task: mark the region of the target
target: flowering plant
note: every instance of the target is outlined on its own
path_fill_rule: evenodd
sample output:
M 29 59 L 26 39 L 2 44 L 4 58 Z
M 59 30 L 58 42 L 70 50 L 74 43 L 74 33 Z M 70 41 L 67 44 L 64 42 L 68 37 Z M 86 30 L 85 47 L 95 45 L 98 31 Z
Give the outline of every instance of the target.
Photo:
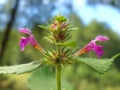
M 48 31 L 50 33 L 44 38 L 51 43 L 53 47 L 50 47 L 53 49 L 49 50 L 45 50 L 37 41 L 35 37 L 28 28 L 20 28 L 19 31 L 21 33 L 27 36 L 25 37 L 21 37 L 19 44 L 21 52 L 22 51 L 24 51 L 25 47 L 29 44 L 41 52 L 43 56 L 40 60 L 31 62 L 26 64 L 11 66 L 0 67 L 0 74 L 11 74 L 15 73 L 17 74 L 21 74 L 32 71 L 45 64 L 49 64 L 56 69 L 56 70 L 57 90 L 61 90 L 61 71 L 62 67 L 66 67 L 67 65 L 71 65 L 75 62 L 82 62 L 88 65 L 94 69 L 96 71 L 101 74 L 102 74 L 108 70 L 113 61 L 116 56 L 110 59 L 100 59 L 101 56 L 104 55 L 103 46 L 97 44 L 96 42 L 105 42 L 109 40 L 109 38 L 105 36 L 101 35 L 99 35 L 94 39 L 89 42 L 89 43 L 79 50 L 77 51 L 75 51 L 76 43 L 75 41 L 70 41 L 71 37 L 69 34 L 70 31 L 74 30 L 74 26 L 72 24 L 66 17 L 60 15 L 56 16 L 55 16 L 52 21 L 48 26 L 39 26 L 42 28 Z M 97 55 L 98 59 L 92 58 L 83 58 L 79 56 L 82 54 L 84 54 L 91 51 L 94 51 Z

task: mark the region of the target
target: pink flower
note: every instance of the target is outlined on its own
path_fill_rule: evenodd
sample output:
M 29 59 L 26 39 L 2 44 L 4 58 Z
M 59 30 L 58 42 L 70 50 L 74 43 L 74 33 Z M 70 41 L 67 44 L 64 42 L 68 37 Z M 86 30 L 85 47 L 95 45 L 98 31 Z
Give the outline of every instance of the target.
M 96 41 L 103 42 L 104 42 L 110 39 L 104 36 L 100 35 L 98 36 L 93 40 L 91 40 L 91 42 L 86 45 L 86 46 L 82 48 L 73 55 L 76 56 L 77 56 L 82 54 L 93 50 L 97 55 L 99 59 L 104 53 L 103 50 L 103 46 L 98 45 L 97 46 Z
M 20 28 L 19 31 L 20 32 L 24 34 L 27 34 L 29 36 L 27 37 L 21 37 L 19 44 L 20 46 L 20 50 L 23 51 L 24 51 L 25 47 L 29 44 L 30 44 L 35 48 L 42 52 L 44 52 L 43 48 L 41 47 L 35 38 L 33 34 L 31 34 L 31 31 L 29 29 L 25 28 Z

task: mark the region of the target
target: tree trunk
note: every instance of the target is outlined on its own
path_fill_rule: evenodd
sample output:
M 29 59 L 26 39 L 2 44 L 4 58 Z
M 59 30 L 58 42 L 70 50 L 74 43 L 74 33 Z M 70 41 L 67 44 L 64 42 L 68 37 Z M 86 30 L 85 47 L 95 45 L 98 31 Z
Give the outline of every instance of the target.
M 5 33 L 4 31 L 4 36 L 1 47 L 0 56 L 0 64 L 4 63 L 3 62 L 3 59 L 4 53 L 6 49 L 7 43 L 9 41 L 9 37 L 10 35 L 11 29 L 14 23 L 17 11 L 19 4 L 19 0 L 16 0 L 15 6 L 14 7 L 11 12 L 11 18 L 7 25 L 6 26 Z

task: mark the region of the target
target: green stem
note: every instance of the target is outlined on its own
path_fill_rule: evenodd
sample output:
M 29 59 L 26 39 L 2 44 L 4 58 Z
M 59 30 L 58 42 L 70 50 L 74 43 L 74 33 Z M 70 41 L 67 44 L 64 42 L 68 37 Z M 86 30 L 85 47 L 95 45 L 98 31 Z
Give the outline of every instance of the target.
M 56 68 L 56 73 L 57 85 L 57 90 L 61 90 L 61 65 L 57 65 Z

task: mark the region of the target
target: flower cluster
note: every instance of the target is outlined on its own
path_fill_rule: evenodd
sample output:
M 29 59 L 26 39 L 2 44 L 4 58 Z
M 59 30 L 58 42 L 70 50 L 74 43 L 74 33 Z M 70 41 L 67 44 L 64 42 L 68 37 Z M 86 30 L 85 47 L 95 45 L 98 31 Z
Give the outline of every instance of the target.
M 56 16 L 53 21 L 48 27 L 47 29 L 50 33 L 47 37 L 52 44 L 58 49 L 56 49 L 52 51 L 45 51 L 40 45 L 37 41 L 34 36 L 29 29 L 25 28 L 20 28 L 19 31 L 20 32 L 27 35 L 27 37 L 21 37 L 21 39 L 19 43 L 21 51 L 23 51 L 25 47 L 29 44 L 30 44 L 35 48 L 39 50 L 39 51 L 43 53 L 47 60 L 53 63 L 54 64 L 63 64 L 61 65 L 68 63 L 70 63 L 73 56 L 74 57 L 75 57 L 88 52 L 93 51 L 97 54 L 98 58 L 99 58 L 104 54 L 103 50 L 103 46 L 101 46 L 95 43 L 98 42 L 96 41 L 103 42 L 108 41 L 109 39 L 109 38 L 105 36 L 99 35 L 93 40 L 92 40 L 86 45 L 82 48 L 76 52 L 71 54 L 72 53 L 70 53 L 72 49 L 65 46 L 66 45 L 61 43 L 65 43 L 68 42 L 70 36 L 68 35 L 68 31 L 69 31 L 71 27 L 69 26 L 71 25 L 67 20 L 65 17 L 61 16 Z M 66 48 L 68 49 L 65 49 Z

